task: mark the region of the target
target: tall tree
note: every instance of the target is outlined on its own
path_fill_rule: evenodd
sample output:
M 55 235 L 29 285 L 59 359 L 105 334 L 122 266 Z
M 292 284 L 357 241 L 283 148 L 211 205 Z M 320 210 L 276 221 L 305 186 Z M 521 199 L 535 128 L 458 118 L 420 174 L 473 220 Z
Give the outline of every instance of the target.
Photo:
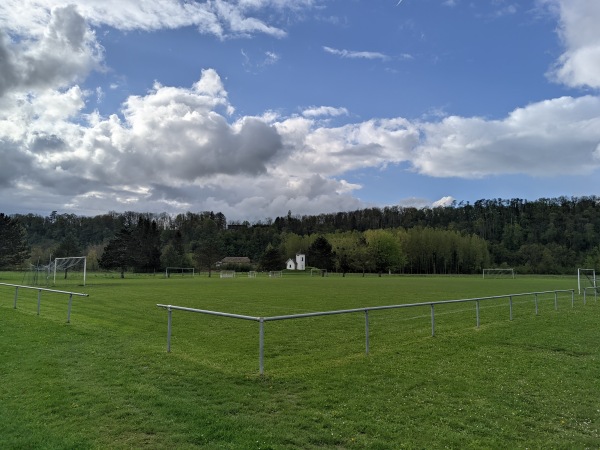
M 54 253 L 54 258 L 58 258 L 77 257 L 82 256 L 81 254 L 82 252 L 78 241 L 75 235 L 72 231 L 69 231 L 65 237 L 60 243 L 56 249 Z M 67 279 L 69 267 L 65 267 L 64 272 L 64 279 Z
M 403 268 L 406 263 L 406 257 L 401 248 L 400 242 L 394 237 L 392 233 L 386 230 L 370 230 L 365 233 L 368 249 L 368 253 L 373 265 L 374 270 L 380 274 L 385 271 L 396 271 Z
M 215 265 L 222 257 L 222 243 L 217 224 L 213 219 L 205 219 L 197 226 L 196 231 L 198 238 L 193 244 L 194 258 L 200 270 L 204 269 L 208 269 L 208 276 L 211 277 L 212 270 Z
M 148 272 L 159 270 L 161 265 L 160 258 L 161 254 L 160 245 L 160 232 L 155 221 L 147 217 L 139 217 L 137 226 L 134 230 L 133 237 L 136 242 L 135 250 L 136 260 L 135 267 L 141 271 Z
M 333 251 L 332 246 L 328 240 L 323 236 L 318 236 L 309 247 L 307 251 L 306 258 L 307 262 L 310 266 L 331 271 L 334 267 L 334 259 L 335 255 Z
M 0 213 L 0 268 L 12 268 L 24 262 L 29 257 L 30 253 L 29 247 L 26 238 L 25 230 L 18 221 Z
M 119 269 L 121 278 L 124 278 L 125 271 L 136 263 L 135 253 L 135 249 L 137 245 L 137 241 L 134 237 L 131 230 L 125 227 L 124 227 L 108 244 L 104 249 L 104 251 L 98 263 L 101 268 L 109 270 L 112 269 Z
M 267 247 L 260 259 L 260 266 L 261 270 L 268 271 L 276 271 L 281 270 L 285 265 L 284 258 L 280 250 L 274 247 L 269 243 Z

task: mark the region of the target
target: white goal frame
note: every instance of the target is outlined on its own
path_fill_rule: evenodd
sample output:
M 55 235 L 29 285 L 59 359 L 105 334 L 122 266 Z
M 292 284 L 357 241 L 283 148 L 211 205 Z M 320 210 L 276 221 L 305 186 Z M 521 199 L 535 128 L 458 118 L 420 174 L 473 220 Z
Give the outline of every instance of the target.
M 283 271 L 270 271 L 269 274 L 269 278 L 281 278 L 283 273 L 281 272 Z
M 182 277 L 186 273 L 191 273 L 192 277 L 196 276 L 195 275 L 195 268 L 193 267 L 167 267 L 165 270 L 165 278 L 169 278 L 171 274 L 176 273 L 181 273 Z
M 485 280 L 487 272 L 488 276 L 489 279 L 489 275 L 494 273 L 498 274 L 502 274 L 502 273 L 511 275 L 510 276 L 510 278 L 515 278 L 514 268 L 486 268 L 488 269 L 483 269 L 483 277 Z
M 58 264 L 58 261 L 67 260 L 79 260 L 77 261 L 83 260 L 83 286 L 87 285 L 86 284 L 86 279 L 87 257 L 83 256 L 78 257 L 67 257 L 55 258 L 52 263 L 53 269 L 53 281 L 56 285 L 56 276 Z M 68 269 L 75 266 L 74 265 L 65 268 Z
M 580 295 L 582 292 L 582 277 L 586 278 L 591 282 L 591 286 L 588 287 L 592 287 L 596 288 L 597 287 L 596 280 L 596 276 L 595 269 L 590 269 L 578 268 L 577 276 L 578 282 L 578 291 Z
M 220 278 L 235 278 L 236 276 L 236 274 L 235 270 L 221 270 L 220 273 Z
M 257 274 L 257 272 L 255 271 L 249 271 L 248 274 L 248 278 L 256 278 Z
M 327 269 L 325 269 L 311 268 L 310 275 L 311 277 L 316 276 L 313 274 L 317 274 L 317 276 L 323 277 L 327 277 L 328 275 Z

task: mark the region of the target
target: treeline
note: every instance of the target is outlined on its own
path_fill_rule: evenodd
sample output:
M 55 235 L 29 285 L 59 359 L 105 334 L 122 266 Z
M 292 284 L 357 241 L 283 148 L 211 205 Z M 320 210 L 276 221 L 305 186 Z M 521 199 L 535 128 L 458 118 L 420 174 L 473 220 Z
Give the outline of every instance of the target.
M 167 266 L 193 265 L 199 268 L 213 268 L 216 262 L 226 256 L 246 256 L 261 268 L 280 267 L 298 252 L 306 253 L 308 265 L 343 272 L 357 271 L 436 274 L 455 273 L 477 273 L 486 267 L 514 267 L 519 273 L 572 273 L 577 267 L 600 268 L 600 199 L 592 196 L 534 200 L 510 199 L 479 200 L 473 203 L 455 203 L 448 207 L 420 208 L 394 206 L 318 215 L 294 216 L 290 210 L 286 216 L 255 222 L 228 222 L 223 214 L 214 212 L 186 213 L 177 215 L 128 212 L 87 217 L 53 212 L 47 217 L 31 214 L 10 216 L 23 227 L 30 252 L 28 263 L 47 260 L 50 256 L 76 251 L 87 256 L 89 267 L 98 268 L 106 248 L 120 234 L 126 231 L 135 236 L 152 235 L 152 239 L 138 239 L 138 247 L 151 241 L 153 248 L 146 248 L 143 264 L 130 261 L 126 264 L 136 270 L 158 270 Z

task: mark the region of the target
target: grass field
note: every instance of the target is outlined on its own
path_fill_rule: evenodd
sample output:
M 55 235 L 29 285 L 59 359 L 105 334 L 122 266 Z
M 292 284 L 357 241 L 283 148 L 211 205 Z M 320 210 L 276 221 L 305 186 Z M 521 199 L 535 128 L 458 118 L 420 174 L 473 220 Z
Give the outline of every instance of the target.
M 370 355 L 365 355 L 365 316 L 354 314 L 265 323 L 265 376 L 258 374 L 258 323 L 174 311 L 171 354 L 166 352 L 167 312 L 155 304 L 160 303 L 263 317 L 277 315 L 576 288 L 576 277 L 539 277 L 483 280 L 479 277 L 329 277 L 245 278 L 136 276 L 124 279 L 89 273 L 87 287 L 58 283 L 54 288 L 89 293 L 87 298 L 74 297 L 70 323 L 66 323 L 68 296 L 43 292 L 39 317 L 37 313 L 37 291 L 19 289 L 17 310 L 13 308 L 15 289 L 0 285 L 0 448 L 92 449 L 119 448 L 293 449 L 500 448 L 598 448 L 600 416 L 600 307 L 591 297 L 584 306 L 582 297 L 561 293 L 555 311 L 553 295 L 541 295 L 536 316 L 533 296 L 515 298 L 512 322 L 506 299 L 481 302 L 479 329 L 475 325 L 475 305 L 463 303 L 436 307 L 436 336 L 432 338 L 429 307 L 370 312 Z M 20 284 L 19 274 L 0 273 L 0 282 Z

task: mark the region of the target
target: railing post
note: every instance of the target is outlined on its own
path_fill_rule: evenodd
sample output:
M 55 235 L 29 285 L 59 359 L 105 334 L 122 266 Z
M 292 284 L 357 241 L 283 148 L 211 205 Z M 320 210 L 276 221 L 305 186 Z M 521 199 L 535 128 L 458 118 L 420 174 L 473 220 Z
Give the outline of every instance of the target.
M 534 294 L 535 308 L 535 314 L 537 317 L 538 313 L 538 294 L 536 293 Z
M 583 304 L 586 305 L 586 296 L 587 288 L 584 288 L 583 291 Z
M 554 293 L 554 300 L 555 310 L 558 310 L 558 294 L 556 290 Z
M 574 306 L 574 290 L 572 290 L 572 298 L 571 296 L 572 304 L 572 309 Z
M 368 310 L 365 310 L 365 337 L 366 353 L 368 356 L 369 352 L 369 323 Z
M 16 287 L 15 289 L 14 304 L 14 309 L 18 308 L 17 307 L 18 290 L 20 288 Z
M 431 308 L 431 325 L 432 337 L 436 336 L 435 335 L 435 322 L 434 307 L 434 303 L 430 304 Z
M 70 295 L 69 293 L 68 311 L 67 319 L 67 323 L 70 323 L 71 308 L 72 304 L 72 300 L 73 294 L 71 293 Z
M 513 319 L 513 303 L 512 296 L 509 296 L 509 308 L 510 312 L 509 319 L 511 322 Z
M 478 329 L 480 326 L 480 304 L 479 300 L 476 300 L 476 325 Z
M 261 318 L 259 318 L 259 373 L 261 376 L 264 375 L 264 320 L 261 316 Z
M 37 313 L 38 317 L 40 315 L 41 299 L 41 295 L 42 291 L 40 290 L 38 290 L 37 305 Z
M 167 342 L 167 352 L 171 352 L 171 342 L 172 322 L 172 312 L 171 305 L 168 305 L 167 309 L 168 313 L 168 321 Z

